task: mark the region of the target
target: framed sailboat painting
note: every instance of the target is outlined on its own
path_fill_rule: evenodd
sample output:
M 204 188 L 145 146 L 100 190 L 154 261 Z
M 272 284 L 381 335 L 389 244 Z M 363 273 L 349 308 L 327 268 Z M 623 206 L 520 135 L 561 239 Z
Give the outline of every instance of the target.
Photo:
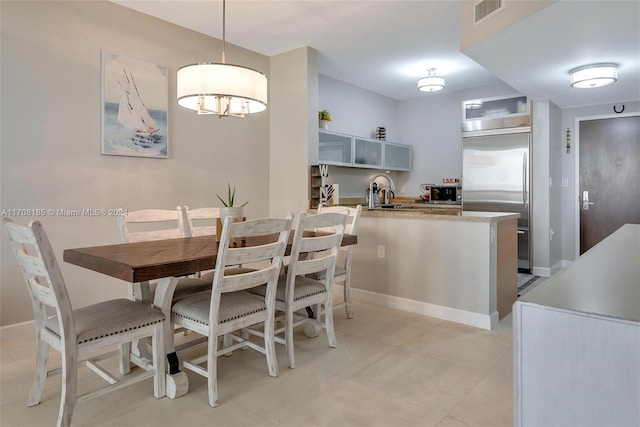
M 102 154 L 156 158 L 168 158 L 168 76 L 166 67 L 138 59 L 112 53 L 102 50 Z

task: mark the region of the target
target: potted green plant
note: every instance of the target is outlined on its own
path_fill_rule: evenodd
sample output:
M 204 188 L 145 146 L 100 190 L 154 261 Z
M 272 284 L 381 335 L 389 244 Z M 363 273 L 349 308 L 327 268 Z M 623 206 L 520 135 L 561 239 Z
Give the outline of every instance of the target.
M 226 217 L 232 217 L 234 222 L 245 220 L 244 219 L 244 208 L 249 202 L 245 202 L 241 205 L 237 206 L 235 204 L 235 193 L 236 189 L 234 185 L 233 189 L 228 182 L 228 190 L 226 200 L 216 193 L 216 195 L 223 205 L 220 209 L 220 217 L 219 222 L 216 227 L 217 240 L 220 240 L 222 229 L 222 225 Z
M 318 112 L 319 124 L 319 128 L 324 129 L 328 129 L 328 122 L 333 120 L 332 119 L 330 113 L 328 110 L 322 110 Z

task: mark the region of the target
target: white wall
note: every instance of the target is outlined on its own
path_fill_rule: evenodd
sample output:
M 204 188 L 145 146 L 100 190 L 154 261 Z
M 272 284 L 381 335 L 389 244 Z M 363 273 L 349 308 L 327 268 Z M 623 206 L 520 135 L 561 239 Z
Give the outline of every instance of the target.
M 562 157 L 564 147 L 563 142 L 562 125 L 561 121 L 562 117 L 561 109 L 553 103 L 549 103 L 549 127 L 550 133 L 549 137 L 550 141 L 549 154 L 549 170 L 551 181 L 551 185 L 549 189 L 550 206 L 549 217 L 549 223 L 551 236 L 549 255 L 549 264 L 553 274 L 563 266 L 562 249 Z
M 2 2 L 1 26 L 2 62 L 1 87 L 1 184 L 0 205 L 2 209 L 33 208 L 73 209 L 90 208 L 173 208 L 177 205 L 196 207 L 220 205 L 215 195 L 224 192 L 228 181 L 237 186 L 237 199 L 251 201 L 246 208 L 248 217 L 265 216 L 268 212 L 269 170 L 269 110 L 243 119 L 199 116 L 178 106 L 175 101 L 176 69 L 181 65 L 205 61 L 218 61 L 222 46 L 219 41 L 106 1 L 80 2 L 76 1 L 30 2 Z M 100 53 L 101 49 L 138 58 L 168 67 L 169 83 L 169 160 L 100 155 Z M 41 220 L 49 234 L 75 308 L 109 298 L 126 296 L 127 285 L 123 282 L 62 262 L 63 249 L 120 242 L 115 217 L 21 217 L 14 218 L 22 224 L 34 219 Z M 26 287 L 2 229 L 1 233 L 1 325 L 32 319 L 32 311 Z M 269 58 L 227 43 L 227 60 L 269 73 Z
M 562 266 L 561 249 L 562 236 L 561 213 L 561 172 L 560 168 L 562 148 L 561 111 L 556 105 L 549 101 L 535 101 L 533 106 L 532 145 L 532 179 L 533 257 L 533 274 L 549 277 Z
M 270 139 L 271 149 L 269 189 L 269 214 L 275 216 L 283 216 L 290 212 L 296 214 L 308 207 L 308 182 L 310 153 L 314 148 L 317 154 L 317 55 L 316 50 L 305 47 L 271 57 L 271 112 Z M 315 138 L 315 144 L 309 143 Z
M 328 123 L 329 130 L 370 138 L 374 138 L 374 133 L 377 127 L 386 127 L 386 140 L 399 142 L 399 130 L 397 122 L 397 101 L 392 99 L 321 74 L 318 78 L 319 92 L 319 110 L 327 110 L 331 112 L 332 121 Z

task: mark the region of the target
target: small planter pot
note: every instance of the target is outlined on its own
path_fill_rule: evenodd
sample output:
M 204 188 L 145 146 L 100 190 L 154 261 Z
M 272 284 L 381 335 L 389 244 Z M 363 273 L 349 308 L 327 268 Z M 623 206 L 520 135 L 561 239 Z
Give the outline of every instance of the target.
M 230 217 L 233 218 L 233 222 L 239 222 L 244 220 L 244 207 L 221 207 L 220 210 L 220 218 L 216 222 L 216 241 L 219 242 L 221 238 L 223 223 L 226 217 Z
M 319 128 L 322 129 L 328 130 L 328 121 L 326 120 L 319 120 Z

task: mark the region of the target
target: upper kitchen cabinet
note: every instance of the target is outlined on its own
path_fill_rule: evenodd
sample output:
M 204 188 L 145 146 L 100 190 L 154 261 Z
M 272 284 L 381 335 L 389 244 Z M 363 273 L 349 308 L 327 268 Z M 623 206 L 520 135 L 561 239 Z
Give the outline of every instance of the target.
M 360 137 L 323 130 L 319 130 L 319 162 L 332 165 L 363 168 L 405 171 L 411 170 L 411 146 L 368 138 Z
M 383 144 L 381 140 L 367 139 L 358 137 L 354 137 L 354 150 L 355 154 L 354 161 L 354 166 L 376 169 L 382 168 L 383 162 L 382 163 L 383 153 Z
M 344 166 L 353 166 L 353 161 L 352 151 L 353 149 L 353 136 L 320 130 L 319 133 L 319 159 L 320 163 Z
M 481 130 L 510 128 L 530 125 L 530 103 L 528 97 L 523 95 L 513 95 L 508 96 L 469 100 L 462 102 L 462 131 L 467 132 Z
M 385 147 L 384 154 L 384 169 L 390 170 L 407 171 L 411 171 L 411 146 L 395 143 L 385 142 L 384 147 Z

